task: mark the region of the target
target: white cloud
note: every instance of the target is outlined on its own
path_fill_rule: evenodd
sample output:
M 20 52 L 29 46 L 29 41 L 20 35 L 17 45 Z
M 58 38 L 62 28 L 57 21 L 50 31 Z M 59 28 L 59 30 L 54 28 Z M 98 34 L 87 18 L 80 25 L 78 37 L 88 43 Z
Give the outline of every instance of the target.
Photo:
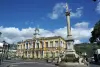
M 48 17 L 52 19 L 56 19 L 60 16 L 62 15 L 60 14 L 63 14 L 65 7 L 66 3 L 57 3 L 54 7 L 52 13 L 50 13 L 49 12 Z
M 100 1 L 97 5 L 96 10 L 100 15 Z
M 28 39 L 32 39 L 34 31 L 35 28 L 30 28 L 32 27 L 21 29 L 21 30 L 17 28 L 13 27 L 5 27 L 1 26 L 0 29 L 0 30 L 2 33 L 2 38 L 0 40 L 4 40 L 8 42 L 9 43 L 15 43 L 19 41 Z M 90 28 L 88 27 L 89 23 L 87 22 L 80 22 L 82 23 L 77 23 L 73 26 L 75 27 L 70 28 L 72 29 L 72 33 L 73 37 L 75 40 L 75 45 L 77 43 L 81 43 L 82 41 L 80 40 L 89 39 L 91 35 L 91 30 L 92 32 L 93 28 Z M 63 28 L 56 29 L 52 31 L 51 31 L 44 29 L 40 29 L 40 36 L 43 37 L 57 36 L 61 36 L 66 39 L 67 39 L 67 28 L 65 27 Z
M 66 8 L 66 3 L 57 3 L 54 7 L 52 12 L 48 14 L 48 17 L 51 19 L 57 19 L 62 16 L 64 15 Z M 71 17 L 74 18 L 78 18 L 82 16 L 82 13 L 83 7 L 79 7 L 81 8 L 77 8 L 76 11 L 77 12 L 72 12 L 72 9 L 68 9 L 71 10 Z
M 82 22 L 80 23 L 76 23 L 75 26 L 77 28 L 88 28 L 89 23 L 87 22 Z
M 74 44 L 78 44 L 82 42 L 80 40 L 76 40 L 75 39 Z
M 72 12 L 71 10 L 71 17 L 73 17 L 77 18 L 82 16 L 83 12 L 82 9 L 83 11 L 83 7 L 79 7 L 81 8 L 77 8 L 76 11 L 77 12 Z
M 87 22 L 80 22 L 82 23 L 77 23 L 74 25 L 75 26 L 71 28 L 73 37 L 74 39 L 79 40 L 84 39 L 88 39 L 91 35 L 92 28 L 88 28 L 88 24 L 90 23 Z M 66 33 L 67 35 L 67 27 L 63 27 L 65 28 L 56 29 L 55 32 L 56 35 L 59 35 L 66 39 L 67 37 Z

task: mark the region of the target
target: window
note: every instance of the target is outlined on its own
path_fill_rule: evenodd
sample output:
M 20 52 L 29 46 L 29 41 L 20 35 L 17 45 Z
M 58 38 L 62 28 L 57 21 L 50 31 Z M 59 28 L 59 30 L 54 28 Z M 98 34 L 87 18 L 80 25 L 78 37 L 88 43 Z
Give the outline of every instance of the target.
M 60 42 L 60 46 L 63 47 L 63 44 L 61 40 Z
M 33 48 L 35 48 L 35 42 L 33 42 Z
M 46 46 L 48 49 L 48 42 L 46 42 Z
M 25 50 L 25 42 L 23 47 L 24 47 Z
M 55 46 L 58 47 L 59 43 L 58 45 L 58 41 L 55 41 Z
M 50 47 L 53 47 L 53 41 L 50 41 Z
M 28 49 L 28 42 L 26 42 L 26 49 Z
M 32 48 L 32 42 L 29 42 L 29 48 Z
M 40 43 L 42 44 L 42 49 L 44 45 L 44 42 Z

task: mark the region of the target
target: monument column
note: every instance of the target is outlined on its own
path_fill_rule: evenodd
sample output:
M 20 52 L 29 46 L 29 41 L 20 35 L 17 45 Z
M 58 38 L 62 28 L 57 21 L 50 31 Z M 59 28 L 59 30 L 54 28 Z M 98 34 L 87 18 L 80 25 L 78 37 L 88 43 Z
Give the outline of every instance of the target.
M 67 51 L 70 50 L 74 51 L 74 45 L 73 47 L 74 41 L 74 40 L 72 36 L 71 31 L 70 18 L 70 12 L 68 8 L 68 5 L 66 3 L 66 13 L 67 25 Z
M 70 13 L 68 9 L 68 5 L 66 5 L 67 9 L 66 7 L 66 11 L 67 25 L 67 40 L 66 40 L 67 42 L 66 46 L 67 44 L 67 48 L 64 53 L 63 56 L 59 57 L 59 59 L 60 59 L 58 64 L 59 66 L 60 67 L 88 67 L 89 66 L 88 63 L 86 64 L 87 63 L 82 61 L 86 59 L 80 58 L 78 54 L 76 54 L 74 47 L 74 40 L 71 33 L 70 19 Z

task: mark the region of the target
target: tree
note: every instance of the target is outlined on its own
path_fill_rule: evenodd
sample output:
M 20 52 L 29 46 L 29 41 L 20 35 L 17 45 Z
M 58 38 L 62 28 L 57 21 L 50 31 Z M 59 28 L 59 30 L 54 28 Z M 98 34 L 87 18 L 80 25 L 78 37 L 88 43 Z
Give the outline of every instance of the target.
M 95 42 L 100 43 L 100 19 L 95 25 L 93 31 L 91 32 L 92 36 L 89 40 L 91 43 Z

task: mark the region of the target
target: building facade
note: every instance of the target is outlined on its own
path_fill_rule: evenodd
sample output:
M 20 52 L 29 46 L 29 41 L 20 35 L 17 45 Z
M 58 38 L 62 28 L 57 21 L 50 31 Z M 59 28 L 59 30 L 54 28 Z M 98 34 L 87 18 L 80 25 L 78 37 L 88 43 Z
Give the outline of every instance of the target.
M 58 36 L 53 36 L 55 37 L 42 37 L 35 39 L 29 39 L 25 41 L 21 42 L 18 43 L 17 48 L 17 56 L 27 58 L 41 58 L 52 57 L 56 57 L 60 55 L 58 54 L 65 50 L 66 46 L 66 42 L 62 37 Z
M 36 27 L 34 31 L 36 32 L 32 35 L 34 35 L 32 39 L 28 39 L 24 41 L 20 42 L 18 42 L 17 47 L 17 56 L 27 58 L 41 58 L 52 57 L 56 57 L 60 55 L 58 54 L 65 50 L 66 46 L 66 41 L 60 36 L 46 37 L 40 37 L 39 34 L 40 36 L 39 31 L 39 26 L 37 29 Z

